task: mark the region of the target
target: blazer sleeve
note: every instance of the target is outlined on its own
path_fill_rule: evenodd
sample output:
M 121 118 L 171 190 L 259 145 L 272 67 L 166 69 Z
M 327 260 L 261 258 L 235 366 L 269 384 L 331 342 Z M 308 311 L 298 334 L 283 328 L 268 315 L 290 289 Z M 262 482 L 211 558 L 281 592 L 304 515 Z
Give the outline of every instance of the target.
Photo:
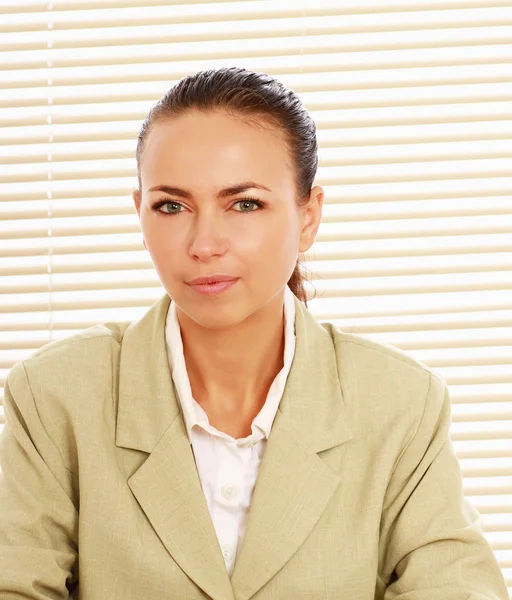
M 432 373 L 423 413 L 416 431 L 397 459 L 387 487 L 382 514 L 379 548 L 379 577 L 386 586 L 383 600 L 509 600 L 505 581 L 491 546 L 483 535 L 483 523 L 479 512 L 465 499 L 460 466 L 450 438 L 451 408 L 447 385 L 437 373 Z
M 7 376 L 4 403 L 6 422 L 0 440 L 0 599 L 60 600 L 69 598 L 77 583 L 78 541 L 78 511 L 73 500 L 73 486 L 77 487 L 75 477 L 65 466 L 59 450 L 50 438 L 42 422 L 23 362 L 14 365 Z

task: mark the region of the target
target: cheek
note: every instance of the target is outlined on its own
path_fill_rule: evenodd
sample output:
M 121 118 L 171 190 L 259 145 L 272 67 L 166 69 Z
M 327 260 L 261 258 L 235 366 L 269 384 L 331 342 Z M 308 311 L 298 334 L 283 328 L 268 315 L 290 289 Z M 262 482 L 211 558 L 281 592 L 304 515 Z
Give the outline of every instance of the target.
M 145 222 L 141 221 L 141 229 L 149 252 L 154 262 L 169 264 L 176 255 L 180 245 L 178 236 L 171 234 L 171 230 L 159 221 L 152 221 L 149 219 Z
M 258 243 L 258 247 L 253 249 L 254 255 L 250 258 L 267 272 L 273 272 L 280 278 L 294 269 L 298 256 L 299 243 L 298 236 L 288 222 L 280 226 L 274 226 L 267 228 Z
M 298 252 L 299 241 L 297 229 L 293 216 L 288 216 L 290 217 L 281 219 L 279 223 L 277 221 L 274 227 L 269 232 L 267 244 L 273 249 L 272 251 L 277 255 L 285 257 Z

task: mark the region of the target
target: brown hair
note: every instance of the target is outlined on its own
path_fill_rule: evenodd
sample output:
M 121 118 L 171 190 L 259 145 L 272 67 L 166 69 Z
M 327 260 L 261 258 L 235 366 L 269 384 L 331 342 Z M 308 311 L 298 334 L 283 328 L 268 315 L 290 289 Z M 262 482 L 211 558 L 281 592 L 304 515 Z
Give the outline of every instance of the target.
M 152 126 L 161 121 L 178 116 L 191 109 L 207 112 L 220 109 L 235 117 L 239 117 L 253 126 L 258 127 L 270 126 L 279 130 L 288 152 L 287 162 L 294 175 L 296 199 L 299 206 L 306 204 L 309 199 L 318 164 L 316 129 L 315 123 L 296 94 L 268 74 L 255 72 L 237 67 L 229 67 L 202 71 L 184 78 L 166 92 L 164 96 L 152 107 L 142 125 L 139 133 L 136 154 L 138 185 L 141 191 L 140 163 L 145 141 Z M 298 259 L 295 268 L 288 282 L 288 286 L 298 299 L 307 305 L 307 294 L 303 283 L 308 279 L 301 270 L 304 266 Z

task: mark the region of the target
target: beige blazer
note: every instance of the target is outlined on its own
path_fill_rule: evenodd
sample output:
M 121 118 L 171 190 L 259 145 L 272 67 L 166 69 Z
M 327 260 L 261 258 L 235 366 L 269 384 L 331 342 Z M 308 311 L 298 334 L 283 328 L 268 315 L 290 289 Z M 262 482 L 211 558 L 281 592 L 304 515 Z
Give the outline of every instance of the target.
M 60 599 L 69 597 L 85 600 L 377 600 L 508 600 L 506 585 L 493 551 L 482 534 L 482 521 L 476 509 L 464 498 L 460 468 L 449 437 L 451 413 L 447 386 L 439 374 L 396 348 L 344 332 L 330 322 L 320 323 L 296 297 L 296 352 L 259 471 L 241 551 L 230 579 L 214 530 L 175 393 L 165 348 L 164 323 L 170 300 L 166 293 L 138 322 L 109 322 L 49 344 L 10 369 L 5 389 L 6 424 L 0 442 L 0 598 Z

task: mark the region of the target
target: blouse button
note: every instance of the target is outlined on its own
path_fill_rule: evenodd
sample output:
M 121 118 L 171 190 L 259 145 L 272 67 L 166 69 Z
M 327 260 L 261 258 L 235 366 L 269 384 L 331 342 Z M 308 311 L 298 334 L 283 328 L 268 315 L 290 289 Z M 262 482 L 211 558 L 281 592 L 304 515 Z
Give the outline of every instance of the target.
M 238 492 L 238 488 L 235 486 L 223 486 L 221 490 L 221 492 L 224 497 L 225 498 L 229 500 L 237 496 Z

